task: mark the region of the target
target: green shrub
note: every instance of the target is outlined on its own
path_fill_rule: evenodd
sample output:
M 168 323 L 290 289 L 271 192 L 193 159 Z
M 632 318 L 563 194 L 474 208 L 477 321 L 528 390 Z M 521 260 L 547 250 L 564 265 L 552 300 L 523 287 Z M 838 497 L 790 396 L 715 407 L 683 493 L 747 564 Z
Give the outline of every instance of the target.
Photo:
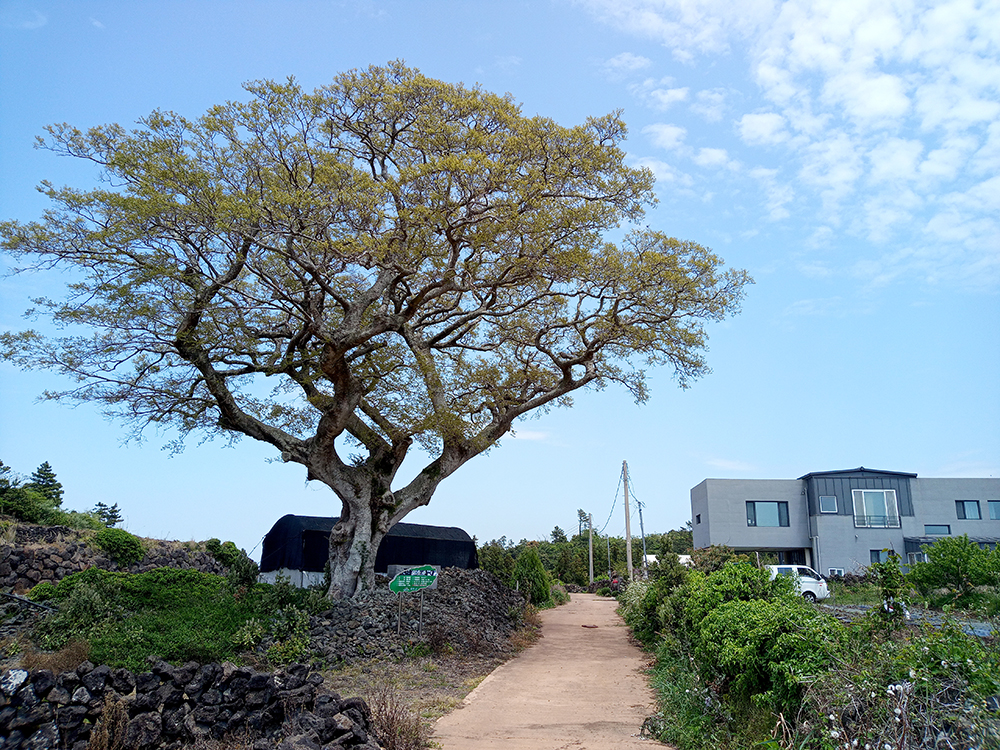
M 738 702 L 753 702 L 772 707 L 776 712 L 793 713 L 800 699 L 802 679 L 828 667 L 838 642 L 838 626 L 835 620 L 816 611 L 797 597 L 771 599 L 732 600 L 721 604 L 707 615 L 699 629 L 694 652 L 704 678 L 709 682 L 722 681 L 726 692 Z
M 259 566 L 252 560 L 247 555 L 244 550 L 238 550 L 238 554 L 233 560 L 227 573 L 227 579 L 230 585 L 237 590 L 244 589 L 254 586 L 257 582 L 259 577 Z
M 559 583 L 554 583 L 550 588 L 550 597 L 554 604 L 558 606 L 568 603 L 570 600 L 570 596 L 565 587 Z
M 984 592 L 977 590 L 981 587 L 993 587 L 996 597 L 996 588 L 1000 583 L 1000 552 L 981 549 L 965 535 L 955 537 L 943 537 L 931 545 L 923 548 L 927 558 L 927 562 L 918 562 L 911 566 L 907 579 L 933 606 L 948 604 L 961 608 L 972 608 L 984 600 Z
M 250 600 L 234 600 L 223 577 L 196 571 L 162 568 L 139 574 L 119 573 L 93 568 L 63 578 L 57 585 L 38 585 L 30 593 L 31 598 L 58 606 L 58 611 L 44 619 L 36 628 L 34 636 L 39 645 L 50 650 L 59 648 L 72 638 L 85 637 L 91 644 L 91 658 L 94 662 L 140 670 L 145 668 L 147 656 L 153 656 L 177 663 L 193 660 L 202 662 L 217 661 L 234 656 L 233 636 L 255 612 Z
M 102 528 L 92 538 L 93 544 L 108 554 L 111 559 L 121 565 L 130 565 L 141 560 L 145 554 L 145 549 L 140 539 L 122 529 L 114 528 Z
M 548 574 L 545 570 L 537 550 L 530 546 L 524 549 L 516 560 L 512 574 L 512 585 L 526 595 L 528 602 L 537 606 L 551 602 L 550 583 Z
M 215 538 L 211 538 L 205 542 L 206 551 L 215 559 L 228 568 L 234 565 L 241 557 L 245 557 L 246 553 L 238 548 L 232 541 L 221 542 Z
M 498 579 L 506 584 L 510 582 L 514 571 L 514 557 L 509 548 L 505 536 L 497 540 L 493 540 L 479 547 L 477 551 L 477 556 L 479 567 L 495 575 Z

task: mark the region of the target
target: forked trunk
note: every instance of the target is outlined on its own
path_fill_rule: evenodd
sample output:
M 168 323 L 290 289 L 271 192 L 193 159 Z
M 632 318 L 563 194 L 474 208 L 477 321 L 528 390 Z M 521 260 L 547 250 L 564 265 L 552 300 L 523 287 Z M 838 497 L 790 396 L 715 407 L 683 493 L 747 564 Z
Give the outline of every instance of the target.
M 374 586 L 374 565 L 378 548 L 385 535 L 367 506 L 353 507 L 348 513 L 344 513 L 331 532 L 329 548 L 330 583 L 327 596 L 334 599 L 350 598 Z

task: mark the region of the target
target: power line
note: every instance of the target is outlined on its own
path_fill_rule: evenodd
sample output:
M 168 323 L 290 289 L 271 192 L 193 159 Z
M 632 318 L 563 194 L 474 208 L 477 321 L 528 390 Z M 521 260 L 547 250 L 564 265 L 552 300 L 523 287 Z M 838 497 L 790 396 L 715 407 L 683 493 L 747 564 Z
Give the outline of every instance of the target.
M 617 488 L 614 502 L 608 518 L 601 530 L 597 533 L 602 534 L 609 524 L 614 512 L 617 502 L 618 497 L 621 489 L 622 484 L 623 474 L 620 474 L 619 479 L 618 488 Z

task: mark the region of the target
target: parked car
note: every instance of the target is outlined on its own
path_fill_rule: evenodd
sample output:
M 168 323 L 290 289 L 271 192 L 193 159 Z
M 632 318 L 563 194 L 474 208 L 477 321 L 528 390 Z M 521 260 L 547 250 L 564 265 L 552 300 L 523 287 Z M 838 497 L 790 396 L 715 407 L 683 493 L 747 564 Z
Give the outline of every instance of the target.
M 832 597 L 826 580 L 818 573 L 810 567 L 802 565 L 768 565 L 768 569 L 772 580 L 779 575 L 789 576 L 793 581 L 796 591 L 808 601 L 814 602 Z

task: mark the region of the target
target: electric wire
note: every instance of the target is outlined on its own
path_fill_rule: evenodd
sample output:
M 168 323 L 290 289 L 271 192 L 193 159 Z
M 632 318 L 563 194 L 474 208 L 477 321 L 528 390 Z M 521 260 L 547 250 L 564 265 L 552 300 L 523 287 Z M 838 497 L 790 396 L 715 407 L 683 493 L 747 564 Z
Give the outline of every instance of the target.
M 620 474 L 618 486 L 615 497 L 609 516 L 604 525 L 598 533 L 598 534 L 602 534 L 609 524 L 614 513 L 620 491 L 621 490 L 622 482 L 624 476 L 624 472 Z

